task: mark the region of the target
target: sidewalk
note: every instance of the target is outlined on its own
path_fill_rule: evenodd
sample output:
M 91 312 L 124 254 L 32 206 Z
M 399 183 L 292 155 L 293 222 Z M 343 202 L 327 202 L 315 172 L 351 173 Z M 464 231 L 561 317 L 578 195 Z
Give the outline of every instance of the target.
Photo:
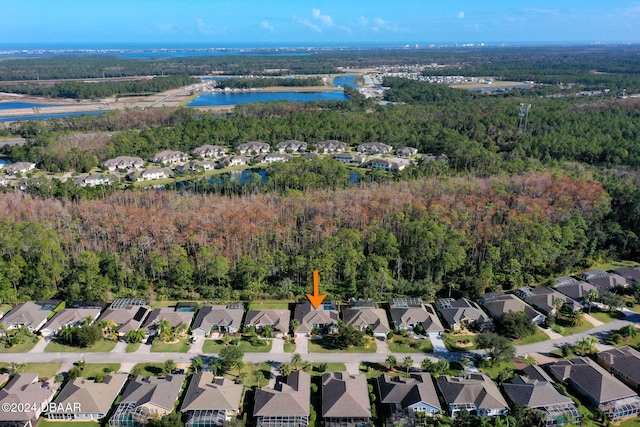
M 29 352 L 30 353 L 44 353 L 44 350 L 47 345 L 51 342 L 52 338 L 48 337 L 42 337 L 38 342 Z

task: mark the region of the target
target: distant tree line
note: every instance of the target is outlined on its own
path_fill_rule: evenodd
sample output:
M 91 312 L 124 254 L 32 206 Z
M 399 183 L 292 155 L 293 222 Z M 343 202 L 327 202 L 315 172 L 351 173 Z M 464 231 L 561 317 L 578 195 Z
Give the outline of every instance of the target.
M 291 78 L 283 78 L 266 77 L 262 78 L 245 78 L 223 79 L 217 81 L 216 88 L 237 88 L 241 89 L 260 88 L 276 86 L 289 87 L 314 86 L 323 86 L 324 83 L 321 77 Z

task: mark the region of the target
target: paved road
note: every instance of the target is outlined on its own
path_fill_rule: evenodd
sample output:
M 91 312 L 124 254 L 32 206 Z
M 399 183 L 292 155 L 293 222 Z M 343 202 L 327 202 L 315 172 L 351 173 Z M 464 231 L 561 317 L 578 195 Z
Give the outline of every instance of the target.
M 189 363 L 196 354 L 190 353 L 151 353 L 147 351 L 150 346 L 141 345 L 140 349 L 134 353 L 15 353 L 0 353 L 0 362 L 20 361 L 22 363 L 38 363 L 49 362 L 72 363 L 82 359 L 89 363 L 114 363 L 133 364 L 141 362 L 163 362 L 168 359 L 172 359 L 177 363 Z M 585 337 L 593 336 L 602 341 L 610 333 L 626 325 L 640 322 L 640 315 L 635 313 L 625 318 L 613 321 L 591 329 L 585 332 L 565 337 L 517 347 L 517 354 L 522 355 L 536 353 L 547 353 L 568 344 L 573 344 Z M 362 362 L 383 363 L 390 353 L 382 346 L 377 353 L 309 353 L 304 355 L 304 359 L 313 362 L 357 363 Z M 411 356 L 417 366 L 426 358 L 433 360 L 443 358 L 454 361 L 483 351 L 472 352 L 435 352 L 430 354 L 410 353 L 393 353 L 397 360 L 401 360 L 406 356 Z M 278 363 L 291 361 L 291 354 L 283 353 L 279 354 L 267 353 L 245 353 L 244 361 L 253 363 L 269 361 Z

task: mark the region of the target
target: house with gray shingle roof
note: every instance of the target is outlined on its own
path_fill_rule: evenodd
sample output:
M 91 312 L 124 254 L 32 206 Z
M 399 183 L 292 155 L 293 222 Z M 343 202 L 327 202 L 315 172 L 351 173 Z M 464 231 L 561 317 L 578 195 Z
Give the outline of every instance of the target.
M 224 157 L 218 160 L 218 165 L 221 167 L 227 167 L 241 165 L 245 165 L 249 163 L 251 159 L 243 155 L 239 155 L 241 156 L 232 156 Z
M 490 316 L 497 321 L 501 322 L 503 317 L 506 313 L 523 311 L 532 322 L 538 324 L 542 323 L 547 319 L 544 315 L 514 295 L 500 292 L 492 292 L 481 297 L 480 301 Z
M 307 147 L 307 143 L 305 142 L 294 140 L 287 140 L 276 144 L 276 147 L 280 153 L 287 153 L 302 152 L 306 151 Z
M 257 427 L 269 427 L 273 426 L 284 427 L 308 427 L 310 412 L 310 399 L 311 395 L 310 388 L 311 382 L 309 374 L 301 370 L 294 372 L 283 381 L 282 377 L 278 377 L 273 388 L 267 387 L 259 388 L 255 394 L 254 415 Z
M 139 168 L 143 167 L 144 163 L 142 159 L 138 157 L 120 156 L 115 158 L 107 160 L 103 164 L 104 167 L 111 171 L 114 171 L 118 169 L 126 169 Z
M 238 152 L 243 155 L 246 154 L 254 154 L 269 153 L 271 149 L 270 145 L 266 143 L 254 141 L 240 144 L 237 147 Z
M 384 338 L 390 330 L 386 312 L 384 309 L 378 308 L 374 301 L 355 301 L 351 300 L 351 307 L 344 309 L 342 313 L 344 322 L 355 327 L 362 332 L 370 328 L 373 336 L 377 337 Z
M 223 332 L 236 333 L 240 328 L 242 323 L 242 319 L 244 315 L 244 306 L 237 304 L 233 304 L 225 306 L 221 305 L 211 306 L 204 306 L 200 308 L 193 323 L 191 331 L 192 336 L 208 337 L 213 329 Z
M 600 295 L 601 296 L 609 292 L 615 292 L 621 289 L 629 286 L 627 279 L 618 274 L 604 272 L 604 275 L 597 274 L 593 272 L 586 272 L 580 275 L 582 277 L 589 277 L 586 281 L 596 287 Z M 595 272 L 599 272 L 602 270 L 595 270 Z
M 350 374 L 346 372 L 327 372 L 322 375 L 321 383 L 322 385 L 322 409 L 323 425 L 326 427 L 359 427 L 371 424 L 371 406 L 368 391 L 366 377 L 362 374 Z
M 142 329 L 144 329 L 147 334 L 153 334 L 157 333 L 158 325 L 162 320 L 167 320 L 173 329 L 182 325 L 186 325 L 185 333 L 186 332 L 192 320 L 195 313 L 192 311 L 184 311 L 180 310 L 175 307 L 166 307 L 164 308 L 157 308 L 151 311 L 142 325 Z
M 187 415 L 186 427 L 221 427 L 227 422 L 239 415 L 241 401 L 243 393 L 243 385 L 222 377 L 215 378 L 211 372 L 201 371 L 192 377 L 184 397 L 180 410 Z
M 227 151 L 226 149 L 220 146 L 216 145 L 207 145 L 209 144 L 195 148 L 191 151 L 193 155 L 203 158 L 213 158 L 220 157 L 226 155 Z
M 113 184 L 116 180 L 116 178 L 110 175 L 100 174 L 89 174 L 91 175 L 80 176 L 74 180 L 74 184 L 81 187 L 94 187 L 100 185 L 109 185 Z
M 48 419 L 61 420 L 98 420 L 106 416 L 116 398 L 119 394 L 128 378 L 128 374 L 110 374 L 105 377 L 104 381 L 100 383 L 90 380 L 78 377 L 67 383 L 58 395 L 53 402 L 54 406 L 50 407 L 46 415 Z
M 141 299 L 123 300 L 123 303 L 119 303 L 120 299 L 116 299 L 112 303 L 99 317 L 98 321 L 114 322 L 118 327 L 118 333 L 121 337 L 125 336 L 127 332 L 141 328 L 144 321 L 151 310 L 146 304 L 146 300 Z
M 570 360 L 559 361 L 549 366 L 549 372 L 556 381 L 565 382 L 590 401 L 592 405 L 603 411 L 612 422 L 640 414 L 640 397 L 632 390 L 592 360 L 585 357 L 578 357 Z
M 444 375 L 437 378 L 436 382 L 445 402 L 448 406 L 448 413 L 454 419 L 463 408 L 471 413 L 486 417 L 507 415 L 508 411 L 508 405 L 495 383 L 485 374 L 481 373 L 472 373 L 465 377 L 452 377 L 448 375 Z
M 367 156 L 352 153 L 344 152 L 340 152 L 342 153 L 331 154 L 331 158 L 338 161 L 349 164 L 362 164 L 365 160 Z
M 568 397 L 560 393 L 554 386 L 553 380 L 545 373 L 541 367 L 534 365 L 529 365 L 523 371 L 524 375 L 519 376 L 511 380 L 511 382 L 503 384 L 504 391 L 508 398 L 514 403 L 518 405 L 542 411 L 545 415 L 544 419 L 546 420 L 545 426 L 550 427 L 554 426 L 580 422 L 580 415 L 574 402 Z
M 425 416 L 435 416 L 440 414 L 441 407 L 431 375 L 427 373 L 412 373 L 409 378 L 401 377 L 391 377 L 386 373 L 377 378 L 377 386 L 381 402 L 383 406 L 387 426 L 399 424 L 411 426 L 416 424 L 416 419 Z
M 300 327 L 294 332 L 301 334 L 310 334 L 314 328 L 321 330 L 326 328 L 331 329 L 336 327 L 339 319 L 339 313 L 337 309 L 336 301 L 325 301 L 319 305 L 316 310 L 307 299 L 295 305 L 294 318 L 300 322 Z
M 6 166 L 5 171 L 8 174 L 21 173 L 25 173 L 35 169 L 36 165 L 35 163 L 25 162 L 17 162 Z
M 372 155 L 375 154 L 385 154 L 393 152 L 393 147 L 389 145 L 379 142 L 371 142 L 369 143 L 364 143 L 357 146 L 356 150 L 361 153 L 364 153 Z
M 37 373 L 25 373 L 13 376 L 9 382 L 0 391 L 0 407 L 5 407 L 2 405 L 9 405 L 9 408 L 16 407 L 15 411 L 7 410 L 0 411 L 0 426 L 25 427 L 34 427 L 41 413 L 52 400 L 58 388 L 58 384 L 47 382 L 39 382 Z
M 59 311 L 42 327 L 40 331 L 43 336 L 51 336 L 56 334 L 59 329 L 69 326 L 80 326 L 85 319 L 92 318 L 91 322 L 95 321 L 98 317 L 100 315 L 101 309 L 96 307 L 92 308 L 85 308 L 79 307 L 77 308 L 66 308 Z
M 597 354 L 597 359 L 598 363 L 630 387 L 636 390 L 640 390 L 640 352 L 629 346 L 625 346 L 620 348 L 603 351 Z
M 621 268 L 613 269 L 613 273 L 621 276 L 625 278 L 629 284 L 635 284 L 640 282 L 640 267 L 619 267 Z
M 317 152 L 322 153 L 341 153 L 347 150 L 347 144 L 343 142 L 335 140 L 326 140 L 324 141 L 319 141 L 314 144 Z
M 482 310 L 478 304 L 465 298 L 461 298 L 457 300 L 450 298 L 444 298 L 436 301 L 436 306 L 447 326 L 453 330 L 458 330 L 465 325 L 468 326 L 474 325 L 481 330 L 491 330 L 494 326 L 490 317 Z
M 188 161 L 189 155 L 185 153 L 180 151 L 168 150 L 160 151 L 148 159 L 150 162 L 157 163 L 165 165 L 173 163 L 180 162 Z
M 557 315 L 556 302 L 557 300 L 562 302 L 562 307 L 566 307 L 572 311 L 581 310 L 582 306 L 580 303 L 555 290 L 545 286 L 540 286 L 532 287 L 526 286 L 516 290 L 516 294 L 547 317 Z
M 435 311 L 431 304 L 424 304 L 420 298 L 396 298 L 391 301 L 389 310 L 394 327 L 401 330 L 412 330 L 419 324 L 423 326 L 426 332 L 443 332 L 444 328 Z
M 288 334 L 290 318 L 291 314 L 289 310 L 248 310 L 245 321 L 245 326 L 252 326 L 260 329 L 265 326 L 271 326 L 277 333 Z
M 48 318 L 60 304 L 61 300 L 46 300 L 48 301 L 26 302 L 18 305 L 3 317 L 0 323 L 6 329 L 16 329 L 21 327 L 25 327 L 32 332 L 37 331 L 46 323 Z
M 418 149 L 411 147 L 406 146 L 408 147 L 403 147 L 396 150 L 396 155 L 399 157 L 410 157 L 415 155 L 418 153 Z
M 598 292 L 598 288 L 588 282 L 576 280 L 575 278 L 569 277 L 563 277 L 555 281 L 555 287 L 556 291 L 573 299 L 574 300 L 579 301 L 584 305 L 588 305 L 588 296 L 591 291 L 595 291 Z
M 137 376 L 128 383 L 116 408 L 108 423 L 109 425 L 122 427 L 136 425 L 145 425 L 149 419 L 156 419 L 172 412 L 182 388 L 186 375 L 168 375 L 163 378 Z
M 272 153 L 262 154 L 255 156 L 252 160 L 253 163 L 260 163 L 267 164 L 277 162 L 287 162 L 291 160 L 292 156 L 287 153 L 283 153 L 277 152 L 279 153 Z

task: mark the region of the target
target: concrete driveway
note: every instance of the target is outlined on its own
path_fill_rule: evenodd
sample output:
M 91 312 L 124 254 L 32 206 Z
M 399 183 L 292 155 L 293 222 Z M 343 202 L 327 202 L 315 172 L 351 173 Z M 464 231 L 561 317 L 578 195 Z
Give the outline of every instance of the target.
M 428 332 L 429 337 L 434 349 L 434 352 L 439 353 L 448 353 L 449 351 L 445 345 L 440 333 L 441 332 Z

